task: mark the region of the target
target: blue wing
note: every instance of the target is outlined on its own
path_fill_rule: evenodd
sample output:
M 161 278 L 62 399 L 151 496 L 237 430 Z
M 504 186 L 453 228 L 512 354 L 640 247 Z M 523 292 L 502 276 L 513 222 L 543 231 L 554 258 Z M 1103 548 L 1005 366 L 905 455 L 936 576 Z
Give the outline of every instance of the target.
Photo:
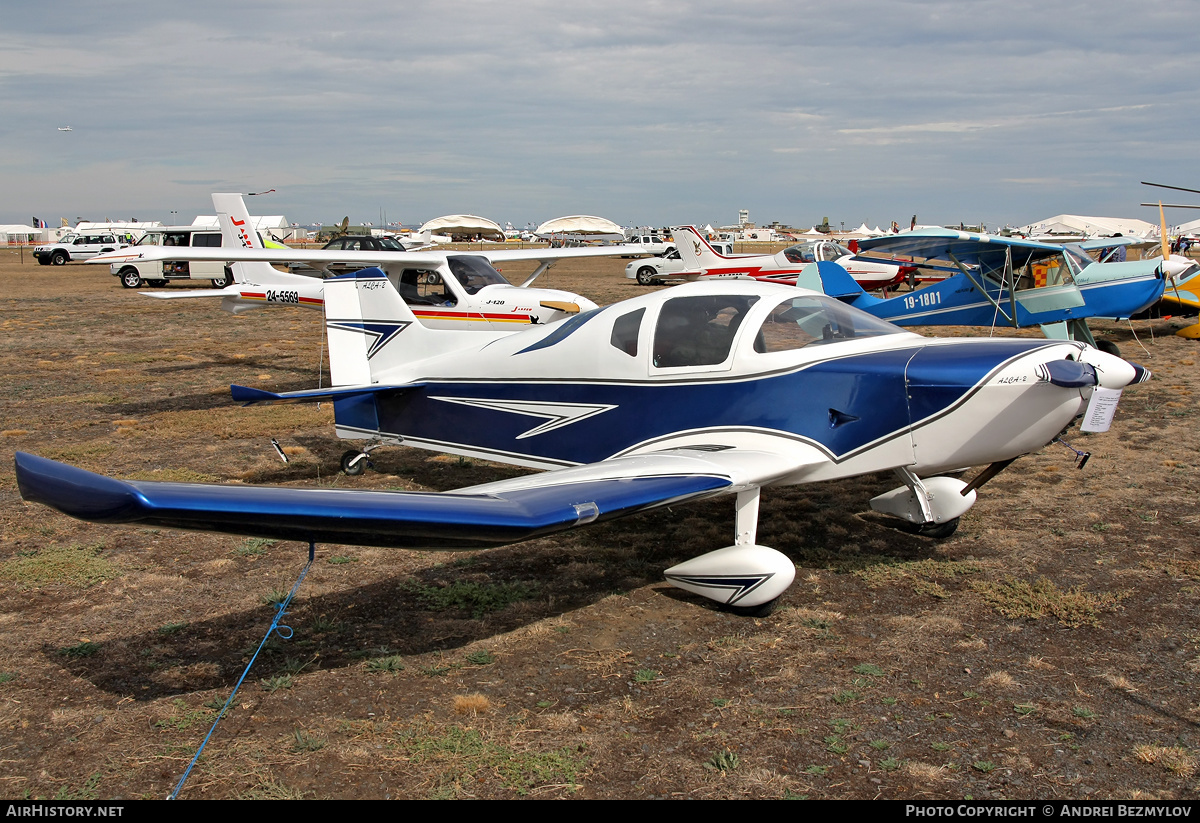
M 863 258 L 870 258 L 870 252 L 874 252 L 936 260 L 949 260 L 951 255 L 965 265 L 977 265 L 987 270 L 1002 268 L 1009 250 L 1022 261 L 1062 255 L 1062 247 L 1028 240 L 941 229 L 927 229 L 900 234 L 861 240 L 859 244 Z
M 592 466 L 576 467 L 444 493 L 424 493 L 220 485 L 117 480 L 19 451 L 14 458 L 19 488 L 24 499 L 45 504 L 73 517 L 101 523 L 134 523 L 300 541 L 405 548 L 481 548 L 512 543 L 677 502 L 733 491 L 732 473 L 707 460 L 677 455 L 621 458 Z

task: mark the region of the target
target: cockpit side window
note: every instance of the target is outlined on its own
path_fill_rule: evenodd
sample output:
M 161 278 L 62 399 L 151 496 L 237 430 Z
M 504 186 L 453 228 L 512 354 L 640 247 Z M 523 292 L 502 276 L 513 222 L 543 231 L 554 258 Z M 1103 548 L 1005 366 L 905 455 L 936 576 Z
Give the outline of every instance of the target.
M 636 356 L 638 349 L 638 335 L 645 309 L 643 308 L 620 316 L 615 320 L 610 338 L 611 345 L 630 356 Z
M 661 309 L 655 331 L 653 364 L 659 368 L 715 365 L 723 362 L 728 358 L 734 337 L 749 308 L 758 300 L 758 296 L 726 295 L 678 297 L 668 300 Z
M 469 294 L 474 294 L 486 286 L 496 284 L 507 284 L 506 280 L 482 257 L 464 255 L 450 257 L 447 262 L 451 272 Z
M 1020 265 L 1014 260 L 1014 276 L 1016 283 L 1016 289 L 1020 291 L 1032 288 L 1041 288 L 1049 286 L 1072 285 L 1074 281 L 1065 255 L 1053 255 L 1037 259 L 1029 258 L 1025 265 Z
M 788 299 L 777 305 L 768 316 L 756 335 L 753 348 L 758 353 L 770 353 L 797 349 L 809 346 L 904 332 L 903 329 L 829 298 L 807 296 Z
M 402 299 L 409 305 L 432 305 L 452 307 L 457 303 L 454 295 L 449 291 L 436 271 L 413 269 L 404 269 L 393 282 Z

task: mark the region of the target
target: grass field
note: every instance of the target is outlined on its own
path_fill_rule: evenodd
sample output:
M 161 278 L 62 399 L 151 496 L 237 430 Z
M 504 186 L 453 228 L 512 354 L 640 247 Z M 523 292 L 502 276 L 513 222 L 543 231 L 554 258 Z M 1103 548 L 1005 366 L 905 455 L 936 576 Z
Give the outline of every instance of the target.
M 868 509 L 868 498 L 896 484 L 888 475 L 764 493 L 759 539 L 795 559 L 798 579 L 771 618 L 738 618 L 661 582 L 664 567 L 732 542 L 731 500 L 676 507 L 527 544 L 477 553 L 421 553 L 324 545 L 284 623 L 293 633 L 270 640 L 181 795 L 189 798 L 546 797 L 613 798 L 1195 798 L 1200 750 L 1197 512 L 1197 343 L 1171 334 L 1181 321 L 1096 324 L 1125 354 L 1155 371 L 1151 383 L 1127 389 L 1111 433 L 1066 438 L 1094 455 L 1082 472 L 1061 444 L 1020 460 L 986 487 L 952 539 L 936 542 L 897 530 Z M 79 522 L 20 500 L 10 469 L 0 481 L 0 790 L 8 798 L 159 798 L 171 791 L 271 621 L 274 601 L 292 586 L 308 555 L 301 544 Z M 4 249 L 0 253 L 0 447 L 6 460 L 19 449 L 121 477 L 205 482 L 443 490 L 518 474 L 518 469 L 396 447 L 375 452 L 376 470 L 352 479 L 336 473 L 340 452 L 328 407 L 236 408 L 228 398 L 230 382 L 294 391 L 328 379 L 318 313 L 286 308 L 231 317 L 206 300 L 157 301 L 122 288 L 104 266 L 41 267 Z M 625 260 L 561 263 L 538 281 L 610 303 L 645 291 L 621 276 Z M 507 266 L 504 274 L 518 282 L 533 266 Z M 273 436 L 291 457 L 285 466 L 269 443 Z

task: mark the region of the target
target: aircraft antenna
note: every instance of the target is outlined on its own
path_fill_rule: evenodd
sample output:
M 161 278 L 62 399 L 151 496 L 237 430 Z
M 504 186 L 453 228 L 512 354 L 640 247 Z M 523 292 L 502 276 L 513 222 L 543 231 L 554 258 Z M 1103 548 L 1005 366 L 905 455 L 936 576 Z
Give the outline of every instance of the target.
M 1141 184 L 1156 187 L 1170 189 L 1174 190 L 1200 194 L 1200 190 L 1163 184 L 1152 183 L 1144 181 Z

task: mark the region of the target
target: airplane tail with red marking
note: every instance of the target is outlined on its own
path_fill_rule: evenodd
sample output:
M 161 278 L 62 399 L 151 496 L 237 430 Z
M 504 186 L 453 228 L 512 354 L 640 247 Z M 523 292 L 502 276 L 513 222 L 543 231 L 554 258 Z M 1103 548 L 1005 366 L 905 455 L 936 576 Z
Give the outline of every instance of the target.
M 212 193 L 212 199 L 222 234 L 222 245 L 226 247 L 256 249 L 265 248 L 252 223 L 241 193 Z M 231 265 L 235 283 L 263 286 L 288 286 L 310 282 L 312 278 L 281 272 L 265 262 L 236 262 Z
M 234 280 L 221 304 L 223 309 L 235 314 L 270 305 L 295 305 L 311 308 L 320 308 L 322 303 L 320 278 L 283 272 L 266 262 L 235 262 L 230 265 Z M 213 193 L 212 198 L 222 234 L 222 247 L 260 249 L 265 247 L 253 225 L 241 193 Z
M 714 250 L 711 246 L 694 226 L 682 226 L 673 230 L 674 239 L 684 265 L 684 270 L 688 272 L 698 271 L 702 273 L 710 268 L 722 266 L 728 259 Z

